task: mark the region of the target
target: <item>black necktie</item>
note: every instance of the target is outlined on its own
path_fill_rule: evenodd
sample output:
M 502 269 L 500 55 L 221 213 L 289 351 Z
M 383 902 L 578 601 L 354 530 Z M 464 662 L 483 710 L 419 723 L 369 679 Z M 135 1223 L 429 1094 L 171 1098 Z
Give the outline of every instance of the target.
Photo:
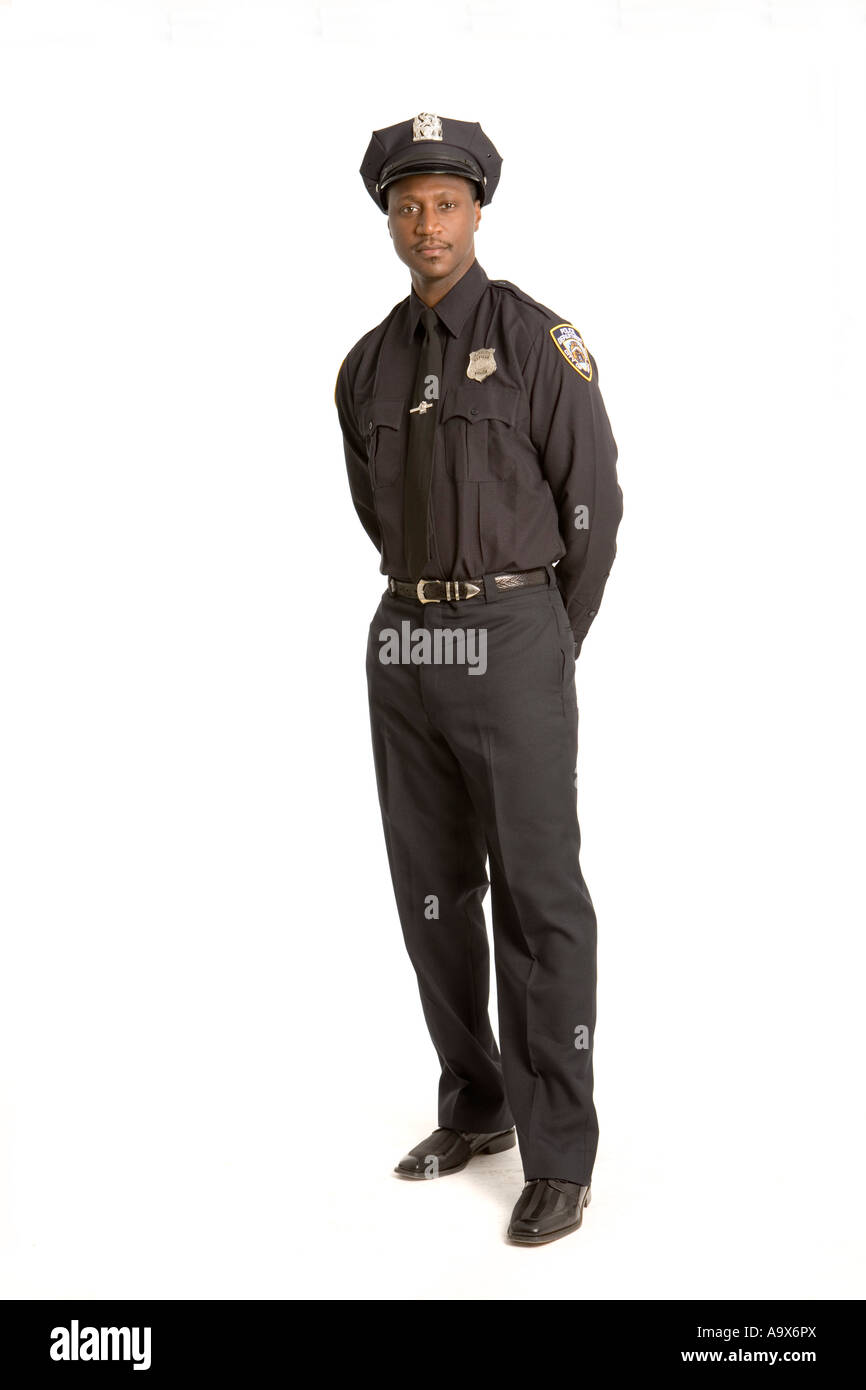
M 442 371 L 442 343 L 438 330 L 438 318 L 433 308 L 426 308 L 421 317 L 425 332 L 409 414 L 409 431 L 404 500 L 404 540 L 409 579 L 418 579 L 426 575 L 429 558 L 429 502 L 438 401 Z

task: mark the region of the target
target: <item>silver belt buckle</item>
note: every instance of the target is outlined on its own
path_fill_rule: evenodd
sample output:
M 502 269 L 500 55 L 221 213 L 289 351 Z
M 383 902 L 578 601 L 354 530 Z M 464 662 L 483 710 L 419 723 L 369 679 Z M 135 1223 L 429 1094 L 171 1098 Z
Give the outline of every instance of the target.
M 480 587 L 468 580 L 446 580 L 442 581 L 428 580 L 419 580 L 415 590 L 420 603 L 442 602 L 442 599 L 430 599 L 423 597 L 422 588 L 426 582 L 444 582 L 447 601 L 460 601 L 464 598 L 470 598 L 482 592 Z M 467 591 L 465 595 L 461 597 L 459 590 L 461 582 L 465 585 Z
M 437 598 L 426 598 L 422 591 L 426 582 L 435 582 L 430 580 L 420 579 L 417 584 L 416 589 L 416 595 L 420 603 L 440 602 L 441 600 Z

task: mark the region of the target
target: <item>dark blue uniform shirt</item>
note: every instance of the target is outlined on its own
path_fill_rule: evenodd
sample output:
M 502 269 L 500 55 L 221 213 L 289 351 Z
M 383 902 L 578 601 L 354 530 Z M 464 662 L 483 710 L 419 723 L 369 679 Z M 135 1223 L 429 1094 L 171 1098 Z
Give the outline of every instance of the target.
M 575 328 L 506 280 L 490 280 L 476 260 L 436 306 L 444 344 L 431 484 L 432 557 L 425 577 L 465 578 L 553 564 L 578 651 L 596 614 L 616 552 L 616 535 L 623 508 L 616 470 L 617 449 L 599 388 L 597 366 Z M 417 324 L 425 306 L 413 290 L 353 346 L 340 367 L 335 393 L 352 498 L 360 520 L 380 554 L 380 572 L 407 579 L 403 533 L 403 487 L 411 401 L 423 335 Z

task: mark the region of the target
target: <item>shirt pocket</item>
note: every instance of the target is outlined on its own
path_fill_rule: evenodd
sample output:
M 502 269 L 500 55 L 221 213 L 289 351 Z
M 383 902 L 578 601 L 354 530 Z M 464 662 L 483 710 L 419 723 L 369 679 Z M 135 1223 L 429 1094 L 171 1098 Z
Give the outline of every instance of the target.
M 521 394 L 518 388 L 488 381 L 449 389 L 440 406 L 440 422 L 445 428 L 448 455 L 454 460 L 455 476 L 469 482 L 502 481 L 513 477 L 517 468 L 514 429 Z
M 370 474 L 373 487 L 390 486 L 397 482 L 402 472 L 405 437 L 402 426 L 405 402 L 402 398 L 375 398 L 362 404 L 360 419 L 367 443 Z

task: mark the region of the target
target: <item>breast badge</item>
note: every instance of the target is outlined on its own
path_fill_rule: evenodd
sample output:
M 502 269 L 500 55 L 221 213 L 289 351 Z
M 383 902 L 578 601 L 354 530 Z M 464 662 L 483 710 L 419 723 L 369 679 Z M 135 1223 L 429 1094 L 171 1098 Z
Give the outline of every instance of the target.
M 575 371 L 589 381 L 592 377 L 592 366 L 588 351 L 579 332 L 572 324 L 563 323 L 550 329 L 550 335 L 559 350 Z
M 466 375 L 471 379 L 479 382 L 484 380 L 496 370 L 496 363 L 494 359 L 495 348 L 484 348 L 470 352 Z

